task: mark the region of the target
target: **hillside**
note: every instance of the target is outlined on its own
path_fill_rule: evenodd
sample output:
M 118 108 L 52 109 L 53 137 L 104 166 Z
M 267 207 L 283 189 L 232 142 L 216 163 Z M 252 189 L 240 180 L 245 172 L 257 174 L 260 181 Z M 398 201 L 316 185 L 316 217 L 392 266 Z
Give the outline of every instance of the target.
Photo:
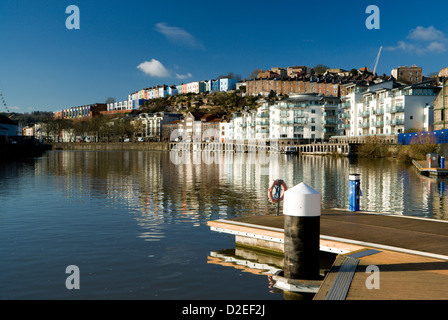
M 240 91 L 235 91 L 231 92 L 205 93 L 195 94 L 191 93 L 172 96 L 165 98 L 158 98 L 147 101 L 141 109 L 140 112 L 152 113 L 161 111 L 172 112 L 179 112 L 183 113 L 192 112 L 201 112 L 219 115 L 222 117 L 230 117 L 235 112 L 243 110 L 245 106 L 254 107 L 256 104 L 257 97 L 244 97 Z

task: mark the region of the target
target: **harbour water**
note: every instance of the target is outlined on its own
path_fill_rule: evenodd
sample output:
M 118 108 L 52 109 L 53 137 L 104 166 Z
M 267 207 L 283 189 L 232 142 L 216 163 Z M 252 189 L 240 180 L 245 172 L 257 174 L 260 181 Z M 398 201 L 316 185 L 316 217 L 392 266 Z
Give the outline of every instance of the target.
M 323 208 L 348 208 L 348 173 L 359 173 L 361 177 L 361 210 L 448 220 L 448 193 L 445 189 L 446 180 L 429 178 L 419 175 L 412 166 L 383 160 L 352 160 L 345 158 L 285 155 L 262 159 L 250 154 L 219 154 L 211 158 L 198 153 L 189 158 L 178 158 L 167 152 L 119 151 L 52 151 L 39 158 L 22 162 L 9 162 L 0 164 L 0 299 L 243 299 L 276 300 L 284 299 L 282 292 L 272 288 L 268 277 L 253 269 L 219 262 L 214 253 L 234 248 L 234 238 L 229 235 L 212 232 L 206 225 L 207 221 L 249 215 L 276 214 L 277 206 L 268 202 L 267 189 L 271 180 L 281 178 L 290 187 L 304 181 L 322 194 Z M 67 290 L 65 268 L 70 265 L 78 266 L 80 271 L 80 289 Z

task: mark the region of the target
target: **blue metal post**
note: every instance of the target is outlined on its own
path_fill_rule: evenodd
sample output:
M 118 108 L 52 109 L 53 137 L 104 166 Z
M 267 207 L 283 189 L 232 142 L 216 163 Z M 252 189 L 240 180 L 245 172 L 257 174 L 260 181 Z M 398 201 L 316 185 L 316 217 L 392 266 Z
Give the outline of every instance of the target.
M 441 169 L 445 169 L 445 157 L 442 156 L 440 159 L 440 163 Z
M 359 211 L 360 209 L 360 205 L 359 205 L 361 193 L 360 186 L 360 175 L 358 174 L 350 174 L 349 177 L 349 211 Z

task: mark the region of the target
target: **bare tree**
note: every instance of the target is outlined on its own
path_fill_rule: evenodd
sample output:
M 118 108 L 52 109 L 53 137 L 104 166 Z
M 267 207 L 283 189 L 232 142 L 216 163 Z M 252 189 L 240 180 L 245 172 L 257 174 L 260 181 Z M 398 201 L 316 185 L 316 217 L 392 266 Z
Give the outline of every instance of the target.
M 112 97 L 108 97 L 105 102 L 106 104 L 115 103 L 116 101 L 116 99 Z
M 248 79 L 251 80 L 256 79 L 258 75 L 262 70 L 263 69 L 254 69 L 249 75 Z
M 321 74 L 325 73 L 326 70 L 331 69 L 327 66 L 322 64 L 318 64 L 313 68 L 316 74 Z

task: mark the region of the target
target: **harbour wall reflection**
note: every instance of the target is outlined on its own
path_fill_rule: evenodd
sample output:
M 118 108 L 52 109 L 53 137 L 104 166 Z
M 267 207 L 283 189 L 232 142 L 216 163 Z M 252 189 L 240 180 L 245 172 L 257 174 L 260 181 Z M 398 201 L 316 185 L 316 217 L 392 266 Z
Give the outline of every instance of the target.
M 372 160 L 353 160 L 346 158 L 311 156 L 295 156 L 279 154 L 266 163 L 266 159 L 259 160 L 251 153 L 225 153 L 214 154 L 212 159 L 206 159 L 200 151 L 189 154 L 189 160 L 174 164 L 168 152 L 71 152 L 63 151 L 51 153 L 36 163 L 36 173 L 52 175 L 57 186 L 70 198 L 96 197 L 107 200 L 108 206 L 116 203 L 127 206 L 138 212 L 141 224 L 149 215 L 152 221 L 182 218 L 198 225 L 204 224 L 207 220 L 255 214 L 259 215 L 275 213 L 276 207 L 267 200 L 267 189 L 271 181 L 278 178 L 285 180 L 289 188 L 304 181 L 322 194 L 322 204 L 324 208 L 348 208 L 348 177 L 350 173 L 359 173 L 361 177 L 361 210 L 371 211 L 375 212 L 447 219 L 447 196 L 444 187 L 445 180 L 428 178 L 420 175 L 411 166 L 392 162 L 386 159 Z

